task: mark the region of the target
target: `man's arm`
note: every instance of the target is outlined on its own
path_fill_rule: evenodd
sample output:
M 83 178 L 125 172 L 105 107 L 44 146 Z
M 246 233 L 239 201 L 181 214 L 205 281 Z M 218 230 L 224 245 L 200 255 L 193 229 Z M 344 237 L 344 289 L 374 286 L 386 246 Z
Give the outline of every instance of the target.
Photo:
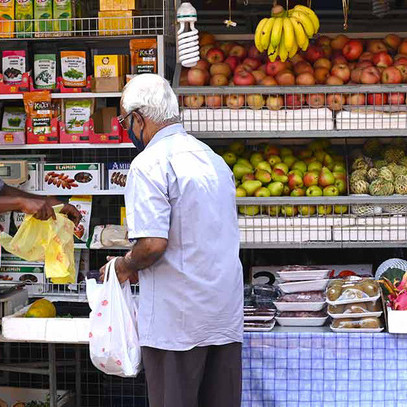
M 149 267 L 158 261 L 164 253 L 167 247 L 168 239 L 160 238 L 143 238 L 138 240 L 131 250 L 123 257 L 118 257 L 115 264 L 116 273 L 120 282 L 122 283 L 128 279 L 138 280 L 138 271 L 142 270 Z M 105 267 L 107 266 L 103 266 L 100 271 L 102 280 L 104 279 Z

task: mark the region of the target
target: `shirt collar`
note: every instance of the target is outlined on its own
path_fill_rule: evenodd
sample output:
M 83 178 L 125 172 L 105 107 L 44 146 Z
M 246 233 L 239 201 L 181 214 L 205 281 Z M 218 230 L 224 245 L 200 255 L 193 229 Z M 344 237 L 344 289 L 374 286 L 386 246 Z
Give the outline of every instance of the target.
M 164 138 L 178 133 L 184 134 L 186 133 L 184 128 L 182 124 L 178 123 L 170 125 L 169 125 L 163 128 L 156 133 L 147 145 L 146 149 L 150 147 L 158 142 Z

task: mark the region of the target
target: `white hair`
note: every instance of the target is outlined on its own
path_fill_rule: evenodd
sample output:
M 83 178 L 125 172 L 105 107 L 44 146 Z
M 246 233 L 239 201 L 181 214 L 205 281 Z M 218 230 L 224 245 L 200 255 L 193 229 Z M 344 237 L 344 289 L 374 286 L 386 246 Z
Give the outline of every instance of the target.
M 177 98 L 168 81 L 160 76 L 155 74 L 140 74 L 131 80 L 124 88 L 121 100 L 122 106 L 127 114 L 137 109 L 139 110 L 141 114 L 158 124 L 164 123 L 178 118 L 179 114 L 179 107 Z

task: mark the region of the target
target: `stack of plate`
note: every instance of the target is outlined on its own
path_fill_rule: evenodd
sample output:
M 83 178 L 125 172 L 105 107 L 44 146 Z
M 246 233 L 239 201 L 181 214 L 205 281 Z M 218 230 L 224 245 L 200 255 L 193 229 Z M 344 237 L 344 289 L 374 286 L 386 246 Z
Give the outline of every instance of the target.
M 325 298 L 325 290 L 329 281 L 327 277 L 331 270 L 316 267 L 302 266 L 286 266 L 277 273 L 279 280 L 279 287 L 283 294 L 274 304 L 279 312 L 276 318 L 277 322 L 282 326 L 321 326 L 325 324 L 327 317 L 325 307 L 326 303 Z
M 275 322 L 275 309 L 260 308 L 262 309 L 249 306 L 244 306 L 244 330 L 247 332 L 266 332 L 270 331 L 274 328 Z

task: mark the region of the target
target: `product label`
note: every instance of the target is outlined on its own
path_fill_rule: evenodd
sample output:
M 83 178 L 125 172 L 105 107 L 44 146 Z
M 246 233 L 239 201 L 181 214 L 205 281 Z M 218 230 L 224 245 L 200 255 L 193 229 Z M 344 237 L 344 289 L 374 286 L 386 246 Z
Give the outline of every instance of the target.
M 86 86 L 86 58 L 85 54 L 81 55 L 68 55 L 64 56 L 64 52 L 61 52 L 61 65 L 62 77 L 64 81 L 65 86 L 69 86 L 73 87 L 78 86 Z
M 52 9 L 52 0 L 34 0 L 34 15 L 36 20 L 51 20 L 53 16 Z M 48 32 L 52 31 L 52 21 L 35 21 L 35 32 Z M 40 37 L 41 35 L 36 34 Z
M 108 164 L 108 190 L 123 190 L 126 185 L 128 173 L 130 169 L 130 163 L 124 163 L 114 162 Z
M 51 89 L 55 88 L 56 84 L 56 60 L 55 55 L 52 54 L 46 55 L 34 55 L 34 76 L 35 84 L 36 88 L 43 89 Z
M 72 17 L 72 0 L 54 0 L 53 15 L 54 19 L 62 21 L 54 21 L 54 31 L 72 31 L 72 21 L 70 20 Z
M 25 51 L 3 51 L 2 63 L 2 67 L 4 78 L 4 82 L 12 84 L 15 83 L 21 83 L 22 79 L 22 76 L 25 71 L 26 67 L 25 58 Z

